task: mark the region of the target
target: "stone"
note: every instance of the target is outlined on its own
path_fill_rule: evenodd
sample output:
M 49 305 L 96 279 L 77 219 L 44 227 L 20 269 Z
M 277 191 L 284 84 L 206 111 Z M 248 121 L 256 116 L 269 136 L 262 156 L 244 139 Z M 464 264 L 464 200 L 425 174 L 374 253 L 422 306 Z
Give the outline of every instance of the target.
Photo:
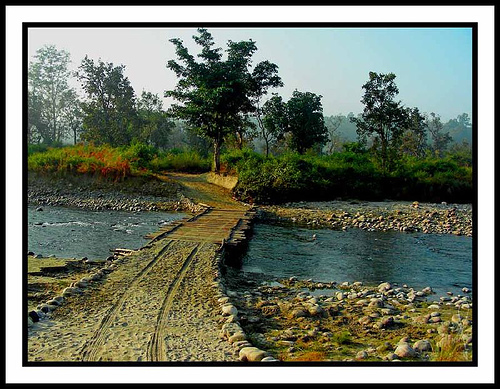
M 258 362 L 260 361 L 267 356 L 268 356 L 266 352 L 262 350 L 258 349 L 257 350 L 251 351 L 250 352 L 246 354 L 246 357 L 248 362 Z
M 368 357 L 368 353 L 364 350 L 360 350 L 362 351 L 359 351 L 356 355 L 355 359 L 358 360 L 366 359 Z
M 229 297 L 225 296 L 224 297 L 220 297 L 217 301 L 221 304 L 224 304 L 228 302 L 229 301 Z
M 46 313 L 50 312 L 55 309 L 55 307 L 54 305 L 42 304 L 36 308 L 38 309 L 44 313 Z
M 79 280 L 81 281 L 76 282 L 74 285 L 75 287 L 80 288 L 86 288 L 88 285 L 89 284 L 85 281 Z
M 418 340 L 418 341 L 414 343 L 413 348 L 416 352 L 420 353 L 425 352 L 427 351 L 432 352 L 432 346 L 429 340 Z
M 322 316 L 325 312 L 321 306 L 317 305 L 312 305 L 314 306 L 309 307 L 308 311 L 311 316 Z
M 274 358 L 275 357 L 269 356 L 262 358 L 261 361 L 262 362 L 279 362 L 279 360 Z
M 291 313 L 291 317 L 294 318 L 307 317 L 308 315 L 308 314 L 304 309 L 298 308 L 294 308 Z
M 394 319 L 391 315 L 390 317 L 383 318 L 381 321 L 381 324 L 382 328 L 386 328 L 391 326 L 394 325 Z
M 403 358 L 410 358 L 415 357 L 416 353 L 414 349 L 407 343 L 405 342 L 401 342 L 403 343 L 399 343 L 394 352 L 398 357 Z
M 238 332 L 232 335 L 228 338 L 229 343 L 231 344 L 238 341 L 243 341 L 247 339 L 245 333 L 242 332 Z
M 235 307 L 231 304 L 227 304 L 222 306 L 222 312 L 223 314 L 228 316 L 231 315 L 237 315 L 238 313 L 238 311 L 236 307 Z
M 39 321 L 40 319 L 40 318 L 37 313 L 33 310 L 29 312 L 28 315 L 32 320 L 35 323 Z
M 383 303 L 382 300 L 378 299 L 372 299 L 372 300 L 368 305 L 369 308 L 379 308 L 383 307 Z
M 261 350 L 256 347 L 250 346 L 252 347 L 243 347 L 239 352 L 239 359 L 242 361 L 247 361 L 248 359 L 248 354 L 252 353 L 250 352 L 261 351 Z
M 392 289 L 392 285 L 388 282 L 383 282 L 385 283 L 381 283 L 378 287 L 378 291 L 382 293 L 387 291 L 391 289 Z

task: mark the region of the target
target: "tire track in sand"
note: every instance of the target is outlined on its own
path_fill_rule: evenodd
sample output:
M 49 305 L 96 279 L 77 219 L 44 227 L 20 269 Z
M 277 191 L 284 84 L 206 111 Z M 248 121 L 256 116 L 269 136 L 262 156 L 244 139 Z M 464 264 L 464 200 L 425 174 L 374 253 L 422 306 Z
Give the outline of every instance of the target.
M 168 314 L 172 306 L 174 298 L 181 283 L 187 272 L 189 265 L 192 263 L 193 259 L 198 251 L 200 244 L 197 244 L 193 249 L 184 262 L 181 268 L 170 284 L 158 315 L 154 333 L 149 343 L 147 352 L 148 360 L 153 361 L 165 361 L 166 359 L 164 343 L 164 339 L 165 335 L 164 330 Z
M 133 280 L 117 302 L 104 317 L 101 322 L 82 354 L 82 361 L 94 361 L 98 360 L 98 352 L 106 340 L 106 334 L 115 316 L 129 296 L 131 295 L 134 288 L 151 270 L 159 261 L 167 251 L 172 242 L 170 240 L 161 250 L 137 275 Z

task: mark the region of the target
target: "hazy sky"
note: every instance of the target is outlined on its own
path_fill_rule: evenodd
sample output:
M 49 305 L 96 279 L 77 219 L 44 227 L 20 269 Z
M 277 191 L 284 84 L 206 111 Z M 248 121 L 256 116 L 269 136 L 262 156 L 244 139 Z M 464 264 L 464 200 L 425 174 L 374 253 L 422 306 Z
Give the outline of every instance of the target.
M 364 108 L 360 102 L 363 93 L 362 86 L 368 79 L 368 72 L 387 73 L 392 72 L 396 74 L 396 82 L 400 92 L 397 98 L 406 106 L 419 108 L 421 112 L 436 112 L 445 121 L 464 113 L 472 114 L 472 30 L 468 28 L 246 28 L 223 28 L 207 27 L 213 36 L 217 47 L 226 48 L 227 41 L 254 40 L 258 49 L 253 58 L 255 63 L 266 59 L 277 64 L 285 86 L 274 90 L 288 100 L 294 90 L 307 91 L 322 95 L 322 101 L 325 115 L 359 113 Z M 198 47 L 191 38 L 196 32 L 196 28 L 30 28 L 28 42 L 29 57 L 31 61 L 36 50 L 46 44 L 51 44 L 70 53 L 72 61 L 71 69 L 76 70 L 84 56 L 126 66 L 125 72 L 138 96 L 144 90 L 162 95 L 165 90 L 174 88 L 177 82 L 175 74 L 166 67 L 167 60 L 176 59 L 173 44 L 168 40 L 175 37 L 181 38 L 193 54 L 198 53 Z M 164 99 L 165 107 L 172 101 Z

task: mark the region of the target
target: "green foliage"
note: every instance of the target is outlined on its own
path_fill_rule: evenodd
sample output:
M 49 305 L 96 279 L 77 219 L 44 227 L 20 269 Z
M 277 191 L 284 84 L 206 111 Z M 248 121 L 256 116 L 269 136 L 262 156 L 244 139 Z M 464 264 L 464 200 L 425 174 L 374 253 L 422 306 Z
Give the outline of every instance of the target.
M 380 157 L 382 170 L 387 170 L 391 155 L 388 149 L 397 147 L 399 140 L 408 124 L 408 114 L 400 102 L 394 100 L 399 91 L 394 81 L 396 77 L 395 73 L 381 74 L 373 72 L 369 72 L 369 80 L 362 87 L 365 91 L 361 101 L 365 106 L 360 118 L 354 118 L 349 119 L 356 124 L 358 136 L 360 140 L 364 141 L 369 137 L 375 137 L 374 149 L 376 149 Z
M 115 180 L 122 180 L 131 175 L 148 175 L 152 173 L 160 173 L 164 171 L 173 171 L 195 173 L 200 173 L 209 171 L 211 167 L 210 159 L 201 156 L 198 152 L 194 151 L 175 149 L 169 151 L 161 152 L 149 145 L 139 142 L 135 142 L 130 146 L 126 146 L 114 148 L 107 145 L 100 146 L 86 145 L 80 145 L 55 148 L 31 145 L 28 160 L 28 170 L 37 172 L 63 175 L 68 174 L 87 174 Z
M 61 175 L 70 174 L 87 174 L 115 180 L 121 180 L 132 174 L 130 163 L 119 151 L 108 146 L 97 147 L 93 146 L 78 145 L 59 148 L 49 148 L 45 151 L 41 152 L 35 152 L 28 156 L 28 170 L 43 173 L 52 173 Z
M 145 169 L 149 167 L 150 163 L 157 153 L 157 149 L 154 147 L 138 141 L 134 141 L 130 146 L 126 146 L 119 148 L 123 156 L 128 160 L 129 160 L 133 167 L 140 169 Z
M 328 141 L 328 132 L 324 122 L 323 110 L 321 102 L 322 96 L 309 92 L 300 92 L 295 90 L 292 96 L 286 104 L 287 129 L 290 133 L 289 144 L 292 149 L 302 154 L 308 149 L 318 144 L 322 146 Z
M 251 40 L 238 42 L 228 41 L 226 51 L 228 59 L 222 60 L 221 48 L 214 48 L 214 41 L 212 36 L 205 28 L 198 28 L 198 35 L 192 37 L 200 47 L 202 52 L 197 56 L 202 60 L 198 63 L 179 38 L 169 40 L 175 45 L 178 61 L 169 60 L 167 66 L 180 78 L 176 88 L 165 92 L 165 97 L 172 97 L 181 104 L 176 103 L 171 106 L 170 113 L 176 118 L 186 120 L 189 126 L 197 131 L 201 135 L 213 141 L 214 150 L 214 169 L 219 172 L 220 164 L 220 152 L 224 138 L 239 129 L 241 137 L 248 122 L 246 117 L 255 111 L 255 104 L 258 99 L 268 88 L 279 81 L 276 77 L 277 67 L 269 63 L 257 64 L 254 75 L 249 70 L 252 57 L 257 49 L 255 42 Z
M 205 158 L 195 151 L 183 151 L 179 149 L 173 149 L 167 152 L 161 153 L 153 158 L 150 163 L 151 170 L 156 172 L 167 171 L 171 171 L 193 173 L 201 173 L 209 171 L 211 167 L 211 162 L 209 158 Z
M 339 345 L 352 343 L 352 335 L 347 331 L 343 331 L 339 333 L 334 333 L 331 339 L 332 341 L 333 342 L 338 344 Z
M 27 123 L 28 141 L 34 143 L 43 143 L 51 146 L 56 142 L 60 142 L 72 131 L 77 131 L 78 113 L 79 102 L 75 90 L 69 86 L 69 80 L 71 73 L 69 69 L 70 54 L 64 50 L 58 50 L 54 45 L 46 45 L 36 51 L 35 60 L 29 63 L 28 76 L 28 93 L 27 97 L 28 107 Z
M 111 63 L 106 63 L 100 60 L 96 63 L 86 55 L 79 67 L 77 78 L 81 83 L 87 98 L 82 107 L 84 114 L 82 140 L 91 141 L 98 145 L 107 144 L 114 146 L 128 145 L 135 137 L 140 139 L 139 128 L 139 119 L 135 105 L 136 101 L 135 94 L 128 78 L 124 76 L 125 65 L 115 66 Z
M 276 203 L 292 201 L 309 200 L 313 201 L 343 199 L 379 200 L 388 199 L 400 200 L 472 202 L 472 168 L 459 165 L 450 158 L 445 160 L 433 158 L 423 160 L 411 157 L 400 160 L 391 174 L 385 173 L 368 152 L 359 150 L 359 145 L 351 144 L 346 147 L 347 151 L 326 156 L 302 155 L 295 153 L 287 153 L 278 157 L 272 156 L 266 157 L 248 150 L 228 153 L 222 156 L 226 170 L 238 172 L 239 181 L 234 191 L 236 196 L 245 201 L 259 203 Z

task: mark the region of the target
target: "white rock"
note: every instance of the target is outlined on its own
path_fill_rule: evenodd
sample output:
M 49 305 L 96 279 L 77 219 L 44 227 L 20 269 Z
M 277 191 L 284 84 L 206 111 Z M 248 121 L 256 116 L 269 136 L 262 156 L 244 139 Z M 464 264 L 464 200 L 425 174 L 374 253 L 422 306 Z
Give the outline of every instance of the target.
M 231 304 L 227 304 L 222 306 L 222 313 L 229 316 L 232 315 L 237 315 L 238 313 L 238 311 L 236 307 L 235 307 Z
M 260 361 L 263 362 L 279 362 L 279 360 L 274 358 L 275 357 L 268 356 L 266 357 L 265 357 Z

